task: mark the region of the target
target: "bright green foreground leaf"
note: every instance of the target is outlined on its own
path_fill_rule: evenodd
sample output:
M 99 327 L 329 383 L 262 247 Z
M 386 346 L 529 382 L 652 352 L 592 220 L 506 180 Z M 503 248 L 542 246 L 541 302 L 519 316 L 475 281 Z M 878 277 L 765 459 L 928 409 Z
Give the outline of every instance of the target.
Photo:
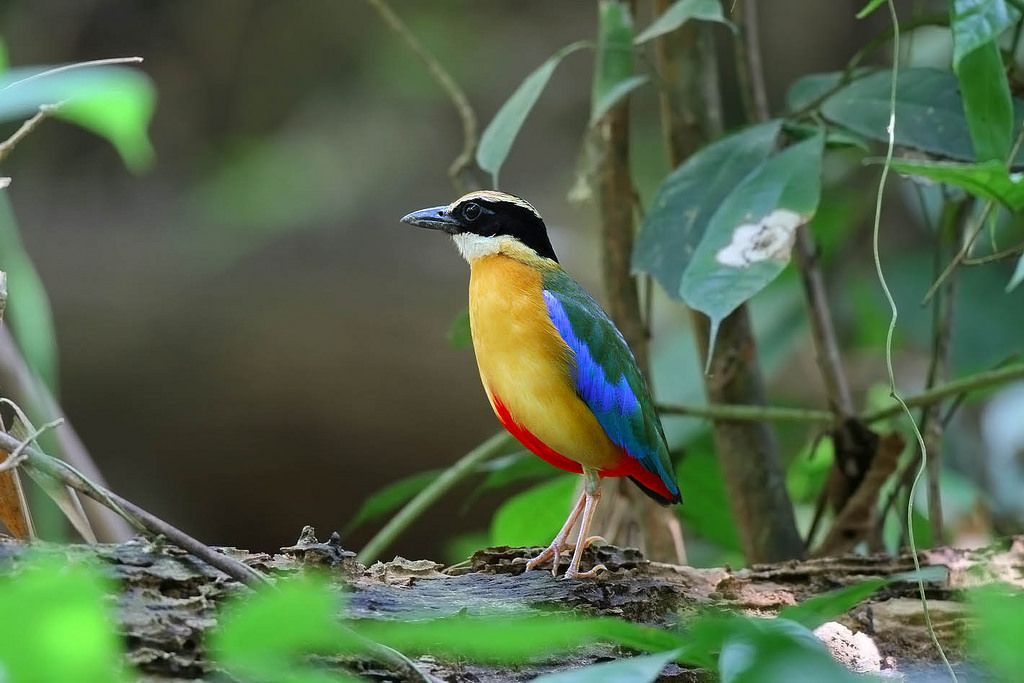
M 495 662 L 519 662 L 599 641 L 611 642 L 638 650 L 658 652 L 673 649 L 679 645 L 677 636 L 661 630 L 611 618 L 583 618 L 560 615 L 545 615 L 525 616 L 504 614 L 496 617 L 457 617 L 425 621 L 383 621 L 361 620 L 352 624 L 354 629 L 363 636 L 409 655 L 424 653 L 453 656 L 474 661 Z
M 951 26 L 954 47 L 953 64 L 955 70 L 959 69 L 962 59 L 975 50 L 998 39 L 1019 17 L 1019 13 L 1005 0 L 951 0 Z
M 628 5 L 618 0 L 602 0 L 599 6 L 599 35 L 596 53 L 592 94 L 591 124 L 595 123 L 618 101 L 639 84 L 638 79 L 644 77 L 634 76 L 633 35 L 633 24 Z
M 509 153 L 516 137 L 559 63 L 570 54 L 589 45 L 585 42 L 577 42 L 563 48 L 557 52 L 526 78 L 502 106 L 483 132 L 477 149 L 476 160 L 481 169 L 491 173 L 494 187 L 498 187 L 499 172 Z
M 1024 650 L 1021 646 L 1024 641 L 1024 593 L 1008 586 L 986 586 L 968 592 L 977 620 L 968 633 L 973 651 L 990 667 L 997 680 L 1011 681 L 1019 679 L 1024 667 Z
M 963 56 L 959 63 L 956 71 L 960 86 L 964 109 L 976 159 L 980 161 L 995 160 L 1005 160 L 1011 148 L 1014 118 L 1013 105 L 1008 82 L 997 43 L 993 39 Z
M 152 162 L 153 152 L 148 136 L 147 129 L 155 105 L 155 91 L 150 80 L 138 70 L 113 66 L 96 66 L 79 68 L 48 74 L 37 68 L 21 68 L 8 71 L 0 78 L 0 121 L 25 118 L 37 112 L 40 106 L 63 103 L 55 114 L 107 139 L 118 151 L 129 168 L 135 171 L 142 170 Z
M 562 672 L 544 675 L 533 679 L 533 683 L 621 683 L 627 681 L 631 683 L 652 683 L 657 680 L 662 670 L 681 653 L 678 649 L 656 654 L 637 656 L 598 664 Z
M 811 632 L 801 625 L 783 618 L 767 619 L 751 619 L 733 621 L 732 631 L 721 649 L 718 662 L 721 683 L 818 683 L 822 681 L 833 683 L 855 683 L 863 680 L 838 663 L 827 651 L 824 646 Z
M 8 272 L 8 290 L 7 321 L 11 324 L 12 332 L 27 363 L 34 373 L 41 378 L 52 391 L 56 393 L 58 376 L 58 351 L 51 308 L 48 297 L 40 277 L 22 243 L 15 218 L 5 190 L 0 190 L 0 270 Z
M 993 160 L 974 164 L 968 163 L 906 159 L 892 159 L 891 168 L 898 173 L 924 177 L 934 181 L 954 185 L 982 198 L 1000 202 L 1012 211 L 1024 211 L 1024 175 L 1017 173 L 1010 173 L 1003 162 Z M 883 160 L 870 160 L 879 163 Z
M 573 476 L 560 476 L 555 479 L 537 485 L 509 499 L 496 512 L 491 522 L 491 545 L 538 546 L 547 545 L 562 526 L 573 504 L 573 496 L 579 477 Z
M 730 192 L 712 218 L 691 262 L 682 277 L 680 293 L 689 306 L 706 314 L 711 320 L 711 334 L 708 358 L 710 364 L 718 327 L 724 318 L 770 283 L 788 264 L 796 230 L 812 218 L 817 208 L 821 190 L 821 170 L 824 136 L 820 134 L 792 146 L 765 161 Z
M 635 43 L 640 44 L 679 28 L 691 19 L 717 22 L 733 26 L 724 16 L 720 0 L 679 0 L 664 12 L 644 31 L 636 38 Z
M 953 159 L 974 160 L 974 149 L 965 117 L 956 77 L 948 71 L 925 68 L 913 68 L 900 71 L 897 88 L 895 141 L 898 145 Z M 890 114 L 890 74 L 885 70 L 855 81 L 830 97 L 822 105 L 821 110 L 826 118 L 868 138 L 883 142 L 888 140 L 887 128 Z
M 725 199 L 746 176 L 768 158 L 775 146 L 782 121 L 775 120 L 751 127 L 712 143 L 695 154 L 666 177 L 659 188 L 646 214 L 636 244 L 632 263 L 634 271 L 645 272 L 653 276 L 671 297 L 680 298 L 680 283 L 712 216 Z
M 31 561 L 18 572 L 7 574 L 0 579 L 0 657 L 0 680 L 13 682 L 74 681 L 78 683 L 113 683 L 127 680 L 123 669 L 120 642 L 112 616 L 112 604 L 107 600 L 108 587 L 91 568 L 45 558 Z
M 359 647 L 349 630 L 342 626 L 339 620 L 340 600 L 320 577 L 304 575 L 297 578 L 280 582 L 272 589 L 267 589 L 235 601 L 222 615 L 219 626 L 210 634 L 209 647 L 214 657 L 233 677 L 249 683 L 288 681 L 352 681 L 353 677 L 332 674 L 303 664 L 303 659 L 310 654 L 334 654 L 359 651 Z

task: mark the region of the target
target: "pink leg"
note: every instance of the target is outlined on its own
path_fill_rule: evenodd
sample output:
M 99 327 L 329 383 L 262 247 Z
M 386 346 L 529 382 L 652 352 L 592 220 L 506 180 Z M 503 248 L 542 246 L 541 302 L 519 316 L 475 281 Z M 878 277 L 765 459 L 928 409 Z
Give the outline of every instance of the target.
M 597 505 L 601 496 L 600 488 L 595 488 L 592 492 L 588 491 L 585 495 L 585 505 L 582 515 L 581 525 L 577 543 L 568 569 L 565 575 L 565 579 L 588 578 L 596 576 L 598 572 L 607 570 L 604 565 L 598 565 L 586 572 L 580 572 L 579 567 L 583 552 L 589 544 L 600 537 L 592 537 L 588 536 L 589 531 Z
M 563 526 L 549 546 L 541 553 L 527 562 L 526 571 L 532 570 L 548 559 L 553 558 L 552 576 L 556 576 L 560 558 L 561 552 L 569 547 L 565 541 L 584 508 L 587 495 L 583 493 L 578 500 Z

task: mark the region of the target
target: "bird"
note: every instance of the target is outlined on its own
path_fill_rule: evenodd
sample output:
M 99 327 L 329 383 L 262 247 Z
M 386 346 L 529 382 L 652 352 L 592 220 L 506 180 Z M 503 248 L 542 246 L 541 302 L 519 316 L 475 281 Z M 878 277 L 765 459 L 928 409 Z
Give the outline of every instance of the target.
M 530 451 L 557 468 L 583 476 L 583 490 L 562 527 L 549 546 L 525 564 L 528 571 L 551 559 L 556 578 L 562 553 L 574 548 L 565 579 L 590 578 L 606 568 L 601 564 L 586 572 L 579 571 L 583 550 L 601 537 L 588 535 L 601 494 L 601 479 L 609 477 L 628 477 L 649 496 L 665 506 L 682 502 L 666 439 L 647 384 L 624 337 L 594 298 L 562 268 L 550 241 L 544 220 L 530 202 L 513 195 L 491 190 L 470 192 L 449 204 L 415 211 L 401 218 L 403 223 L 448 234 L 470 267 L 469 312 L 471 336 L 483 389 L 500 424 Z M 569 545 L 568 537 L 581 516 L 577 542 Z

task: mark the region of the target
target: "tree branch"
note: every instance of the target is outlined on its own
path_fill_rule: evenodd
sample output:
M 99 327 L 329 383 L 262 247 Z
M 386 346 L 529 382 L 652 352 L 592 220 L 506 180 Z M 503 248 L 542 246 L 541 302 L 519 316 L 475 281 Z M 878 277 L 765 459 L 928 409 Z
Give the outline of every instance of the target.
M 30 118 L 23 122 L 21 126 L 8 138 L 0 144 L 0 163 L 2 163 L 15 147 L 38 127 L 43 121 L 54 113 L 59 108 L 59 104 L 45 105 L 40 106 L 38 112 Z
M 267 579 L 253 569 L 226 555 L 219 553 L 180 530 L 109 490 L 90 481 L 74 468 L 59 459 L 53 458 L 33 447 L 27 445 L 7 432 L 0 432 L 0 449 L 12 453 L 20 451 L 26 457 L 22 466 L 34 469 L 57 480 L 109 508 L 120 515 L 131 524 L 156 536 L 162 536 L 243 584 L 254 586 L 267 583 Z
M 430 74 L 445 92 L 457 111 L 462 124 L 463 134 L 463 148 L 449 168 L 448 173 L 458 192 L 464 192 L 471 188 L 463 179 L 463 175 L 471 169 L 478 140 L 478 123 L 475 113 L 464 92 L 455 80 L 436 58 L 419 40 L 384 0 L 367 0 L 389 27 L 417 56 L 427 68 Z

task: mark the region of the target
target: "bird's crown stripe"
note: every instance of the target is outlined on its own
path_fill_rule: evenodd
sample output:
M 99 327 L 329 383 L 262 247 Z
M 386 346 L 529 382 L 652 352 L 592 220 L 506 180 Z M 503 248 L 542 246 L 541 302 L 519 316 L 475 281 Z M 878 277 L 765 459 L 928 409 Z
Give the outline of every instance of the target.
M 535 208 L 528 202 L 518 197 L 497 191 L 487 190 L 482 190 L 469 193 L 459 198 L 447 207 L 448 212 L 453 210 L 458 206 L 463 203 L 476 200 L 490 202 L 512 204 L 528 210 L 539 218 L 539 214 Z

